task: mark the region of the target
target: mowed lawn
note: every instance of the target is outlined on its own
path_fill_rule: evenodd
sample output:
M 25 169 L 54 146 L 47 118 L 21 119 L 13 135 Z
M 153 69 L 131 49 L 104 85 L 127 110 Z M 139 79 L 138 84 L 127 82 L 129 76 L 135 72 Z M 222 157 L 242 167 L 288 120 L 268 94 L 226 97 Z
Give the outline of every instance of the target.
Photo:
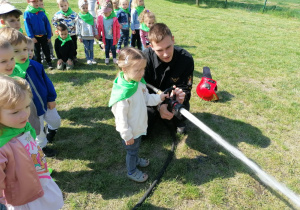
M 300 44 L 299 40 L 300 28 L 300 19 L 278 15 L 269 10 L 265 13 L 261 13 L 264 1 L 260 0 L 229 1 L 226 9 L 222 7 L 223 1 L 202 1 L 199 8 L 194 5 L 195 1 L 145 0 L 146 7 L 156 13 L 157 21 L 167 23 L 174 35 L 176 44 L 188 50 L 194 56 L 195 68 L 190 112 L 256 163 L 264 170 L 296 193 L 300 195 L 300 158 L 299 154 L 300 114 Z M 104 53 L 96 44 L 94 50 L 98 65 L 88 66 L 84 57 L 83 45 L 79 44 L 79 63 L 73 71 L 46 70 L 57 90 L 57 107 L 62 119 L 62 125 L 57 134 L 56 141 L 50 146 L 60 152 L 55 158 L 48 158 L 48 165 L 54 169 L 53 177 L 64 193 L 65 203 L 64 209 L 131 209 L 144 194 L 162 167 L 173 142 L 168 131 L 161 122 L 157 122 L 155 135 L 142 142 L 140 156 L 149 158 L 152 164 L 143 171 L 149 173 L 149 181 L 141 184 L 130 181 L 126 178 L 125 155 L 119 134 L 115 129 L 114 118 L 108 106 L 112 83 L 119 70 L 111 63 L 107 67 L 104 63 Z M 178 136 L 176 152 L 174 158 L 153 194 L 147 199 L 141 209 L 293 209 L 292 203 L 283 195 L 275 192 L 261 183 L 254 173 L 190 122 L 188 122 L 188 135 Z M 202 100 L 197 96 L 195 89 L 202 76 L 202 69 L 205 65 L 211 68 L 213 79 L 217 80 L 220 101 L 215 103 Z M 300 11 L 300 3 L 295 0 L 283 1 L 275 0 L 269 3 L 296 11 Z M 46 10 L 52 15 L 58 10 L 55 1 L 45 0 Z M 243 2 L 252 5 L 259 5 L 260 9 L 253 9 L 241 6 Z M 72 9 L 78 12 L 77 2 L 72 0 L 70 4 Z M 24 9 L 26 5 L 17 3 L 17 7 Z

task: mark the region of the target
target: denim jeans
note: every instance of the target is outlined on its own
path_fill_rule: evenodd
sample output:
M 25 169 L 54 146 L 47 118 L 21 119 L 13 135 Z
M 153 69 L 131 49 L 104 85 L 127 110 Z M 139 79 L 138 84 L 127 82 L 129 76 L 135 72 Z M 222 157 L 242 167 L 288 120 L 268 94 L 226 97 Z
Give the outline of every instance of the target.
M 93 60 L 94 58 L 93 48 L 94 40 L 85 40 L 83 39 L 84 48 L 87 61 L 88 60 Z
M 119 49 L 120 51 L 122 43 L 124 42 L 124 47 L 127 47 L 128 46 L 129 34 L 129 30 L 125 30 L 121 29 L 120 32 L 120 38 L 117 45 L 117 49 Z
M 113 46 L 113 39 L 105 39 L 106 44 L 105 47 L 105 54 L 106 58 L 109 58 L 109 52 L 111 49 L 113 56 L 113 58 L 116 58 L 116 48 L 114 44 Z
M 134 144 L 130 145 L 126 145 L 124 140 L 122 140 L 124 146 L 127 152 L 126 157 L 126 162 L 127 172 L 130 174 L 134 173 L 136 171 L 136 167 L 138 162 L 138 154 L 139 148 L 141 141 L 142 136 L 138 137 L 139 138 L 134 139 Z

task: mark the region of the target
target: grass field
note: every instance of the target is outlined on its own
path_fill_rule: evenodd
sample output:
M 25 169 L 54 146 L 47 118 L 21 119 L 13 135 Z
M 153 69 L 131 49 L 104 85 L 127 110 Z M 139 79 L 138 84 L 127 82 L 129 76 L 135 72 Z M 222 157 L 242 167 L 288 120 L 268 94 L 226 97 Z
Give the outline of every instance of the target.
M 145 5 L 156 14 L 158 22 L 165 22 L 174 34 L 176 44 L 186 49 L 193 55 L 195 63 L 194 86 L 191 101 L 191 112 L 262 168 L 296 193 L 300 195 L 300 158 L 299 154 L 300 114 L 300 44 L 299 40 L 300 22 L 299 14 L 300 4 L 298 0 L 274 1 L 268 3 L 267 12 L 261 13 L 264 1 L 260 0 L 229 1 L 226 9 L 223 1 L 204 0 L 197 8 L 192 0 L 146 0 Z M 160 122 L 156 125 L 158 133 L 142 143 L 140 155 L 150 159 L 151 163 L 145 170 L 149 175 L 149 181 L 142 184 L 135 183 L 127 179 L 125 165 L 125 152 L 122 147 L 120 136 L 115 129 L 113 115 L 107 106 L 113 81 L 118 71 L 115 65 L 104 66 L 104 53 L 95 45 L 95 55 L 98 65 L 88 66 L 84 58 L 83 45 L 79 43 L 79 53 L 80 63 L 72 71 L 47 71 L 58 92 L 57 107 L 62 119 L 62 125 L 57 134 L 56 141 L 50 146 L 60 152 L 56 158 L 48 158 L 48 165 L 56 170 L 52 175 L 64 193 L 65 203 L 64 209 L 131 209 L 147 190 L 161 168 L 171 146 L 172 141 L 167 130 Z M 168 168 L 161 182 L 151 197 L 147 199 L 141 209 L 289 209 L 294 208 L 283 195 L 274 192 L 260 182 L 253 172 L 237 160 L 205 134 L 191 123 L 189 123 L 188 135 L 178 137 L 178 144 L 175 156 Z M 219 93 L 222 99 L 215 103 L 203 101 L 196 95 L 195 88 L 201 79 L 203 66 L 211 67 L 213 78 L 217 80 Z M 46 10 L 52 15 L 58 10 L 54 1 L 45 0 Z M 70 1 L 73 10 L 78 11 L 76 1 Z M 15 4 L 24 9 L 26 4 Z M 272 10 L 273 4 L 277 7 Z

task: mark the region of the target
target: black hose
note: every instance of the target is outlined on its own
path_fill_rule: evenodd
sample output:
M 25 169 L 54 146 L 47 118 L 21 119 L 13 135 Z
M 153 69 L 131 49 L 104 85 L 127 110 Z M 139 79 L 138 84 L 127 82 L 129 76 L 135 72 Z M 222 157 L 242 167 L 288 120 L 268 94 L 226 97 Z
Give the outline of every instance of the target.
M 162 177 L 166 170 L 166 169 L 171 161 L 172 161 L 176 146 L 176 136 L 175 129 L 170 128 L 170 131 L 172 139 L 173 140 L 171 150 L 170 150 L 167 158 L 162 168 L 158 174 L 155 179 L 150 186 L 143 196 L 133 208 L 133 210 L 134 210 L 141 206 L 146 199 L 148 197 L 153 193 L 155 189 L 153 188 L 160 182 Z

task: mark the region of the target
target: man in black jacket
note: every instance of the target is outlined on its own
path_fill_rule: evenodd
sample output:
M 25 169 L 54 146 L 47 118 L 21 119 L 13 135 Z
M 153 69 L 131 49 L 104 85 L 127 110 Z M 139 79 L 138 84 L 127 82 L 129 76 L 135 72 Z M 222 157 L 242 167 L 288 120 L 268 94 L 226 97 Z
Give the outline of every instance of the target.
M 191 96 L 191 92 L 193 80 L 194 62 L 192 56 L 185 50 L 174 45 L 174 37 L 168 27 L 162 23 L 157 23 L 150 28 L 148 36 L 150 43 L 150 47 L 145 50 L 144 52 L 147 58 L 147 65 L 146 65 L 144 78 L 146 82 L 163 91 L 169 87 L 176 86 L 174 93 L 178 102 L 183 103 L 188 111 L 190 106 L 189 101 Z M 148 107 L 148 125 L 150 130 L 156 119 L 159 117 L 166 120 L 170 125 L 171 121 L 176 128 L 178 133 L 186 133 L 186 126 L 184 122 L 185 119 L 181 120 L 174 117 L 173 113 L 169 112 L 166 104 L 162 104 L 155 107 Z M 149 90 L 150 92 L 154 91 Z

